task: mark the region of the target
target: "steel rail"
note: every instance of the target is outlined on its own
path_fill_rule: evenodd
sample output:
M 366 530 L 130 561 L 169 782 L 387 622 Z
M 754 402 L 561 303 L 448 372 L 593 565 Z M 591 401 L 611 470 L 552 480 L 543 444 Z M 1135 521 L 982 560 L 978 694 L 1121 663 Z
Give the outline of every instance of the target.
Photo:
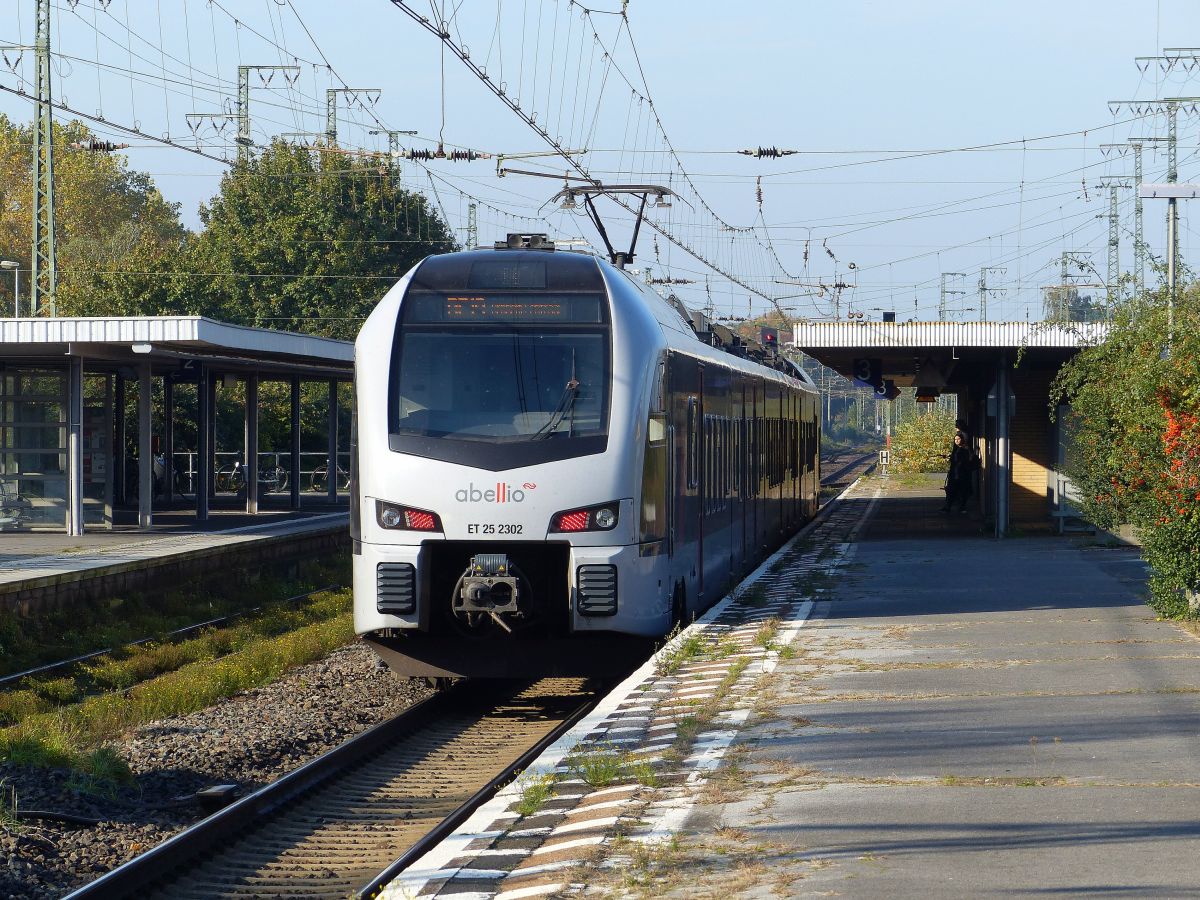
M 353 772 L 356 766 L 369 764 L 379 753 L 413 737 L 453 712 L 456 706 L 476 699 L 487 686 L 462 681 L 385 721 L 206 818 L 154 848 L 67 895 L 67 900 L 113 900 L 137 895 L 187 873 L 199 860 L 221 852 L 222 847 L 236 844 L 239 835 L 249 829 L 266 825 L 292 804 L 335 779 Z M 600 695 L 595 693 L 569 714 L 545 736 L 457 808 L 431 832 L 439 839 L 473 812 L 530 761 L 551 740 L 556 739 L 590 709 Z M 495 705 L 504 705 L 522 692 L 511 684 L 494 686 L 502 691 Z M 413 846 L 427 847 L 437 841 L 428 835 Z M 363 891 L 376 885 L 382 875 L 372 880 Z M 535 682 L 521 682 L 524 689 Z
M 536 760 L 541 754 L 587 714 L 594 707 L 596 700 L 592 699 L 582 704 L 557 727 L 547 734 L 451 814 L 415 843 L 397 859 L 358 891 L 355 896 L 361 900 L 372 900 L 388 884 L 407 868 L 451 834 L 481 806 Z

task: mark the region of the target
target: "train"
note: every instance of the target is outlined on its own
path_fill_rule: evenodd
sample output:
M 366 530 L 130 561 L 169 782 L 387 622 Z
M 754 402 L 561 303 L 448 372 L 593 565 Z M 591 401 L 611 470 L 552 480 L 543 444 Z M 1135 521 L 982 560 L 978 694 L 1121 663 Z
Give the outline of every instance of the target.
M 429 256 L 401 278 L 378 303 L 356 337 L 351 493 L 354 629 L 399 674 L 429 678 L 616 674 L 679 625 L 702 613 L 816 514 L 819 500 L 820 402 L 813 381 L 771 344 L 747 339 L 651 289 L 631 272 L 588 253 L 558 248 L 543 235 L 512 235 L 494 247 Z

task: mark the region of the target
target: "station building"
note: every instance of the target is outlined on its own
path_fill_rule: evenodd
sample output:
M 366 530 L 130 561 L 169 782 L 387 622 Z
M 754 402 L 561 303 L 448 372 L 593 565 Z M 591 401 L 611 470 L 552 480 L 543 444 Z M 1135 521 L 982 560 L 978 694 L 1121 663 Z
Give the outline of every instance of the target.
M 998 537 L 1013 530 L 1060 530 L 1075 514 L 1066 463 L 1070 453 L 1069 407 L 1051 408 L 1051 383 L 1062 365 L 1084 347 L 1103 342 L 1108 329 L 1105 323 L 948 322 L 888 322 L 856 320 L 848 322 L 799 322 L 794 325 L 794 346 L 847 378 L 870 373 L 899 390 L 913 391 L 919 399 L 933 400 L 948 393 L 958 396 L 959 417 L 965 419 L 982 461 L 981 483 L 974 499 L 984 516 L 992 520 Z
M 214 508 L 236 508 L 252 515 L 267 508 L 298 509 L 316 504 L 346 504 L 349 467 L 349 408 L 353 366 L 353 343 L 314 336 L 233 325 L 198 316 L 22 318 L 0 320 L 0 530 L 61 530 L 76 536 L 87 530 L 154 526 L 156 512 L 184 510 L 202 524 Z M 265 447 L 259 437 L 268 423 L 272 438 Z

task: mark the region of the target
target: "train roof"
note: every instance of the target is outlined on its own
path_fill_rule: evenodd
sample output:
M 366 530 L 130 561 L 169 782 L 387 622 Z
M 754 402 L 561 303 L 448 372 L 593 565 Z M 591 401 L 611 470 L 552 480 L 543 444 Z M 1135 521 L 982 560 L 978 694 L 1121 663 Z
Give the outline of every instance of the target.
M 416 267 L 408 286 L 409 291 L 523 290 L 558 292 L 609 292 L 611 283 L 623 283 L 639 295 L 662 328 L 670 346 L 719 361 L 732 367 L 749 371 L 756 367 L 770 368 L 781 378 L 795 380 L 812 388 L 813 382 L 801 368 L 786 357 L 683 305 L 674 295 L 665 298 L 625 271 L 587 252 L 557 250 L 551 242 L 540 235 L 520 235 L 496 244 L 495 249 L 480 249 L 429 256 Z

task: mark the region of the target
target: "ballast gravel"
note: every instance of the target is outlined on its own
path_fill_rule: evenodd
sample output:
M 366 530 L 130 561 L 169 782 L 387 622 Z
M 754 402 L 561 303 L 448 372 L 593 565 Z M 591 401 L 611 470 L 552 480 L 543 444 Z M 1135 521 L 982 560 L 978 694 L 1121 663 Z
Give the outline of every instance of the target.
M 249 793 L 432 693 L 423 682 L 402 678 L 378 666 L 373 652 L 357 642 L 296 670 L 272 685 L 245 692 L 204 711 L 147 724 L 112 745 L 133 769 L 135 784 L 105 789 L 64 771 L 27 768 L 0 762 L 0 811 L 9 807 L 15 790 L 18 810 L 39 810 L 100 820 L 90 826 L 21 818 L 14 822 L 0 814 L 0 898 L 57 898 L 159 843 L 208 814 L 194 798 L 197 791 L 216 784 L 236 784 Z

